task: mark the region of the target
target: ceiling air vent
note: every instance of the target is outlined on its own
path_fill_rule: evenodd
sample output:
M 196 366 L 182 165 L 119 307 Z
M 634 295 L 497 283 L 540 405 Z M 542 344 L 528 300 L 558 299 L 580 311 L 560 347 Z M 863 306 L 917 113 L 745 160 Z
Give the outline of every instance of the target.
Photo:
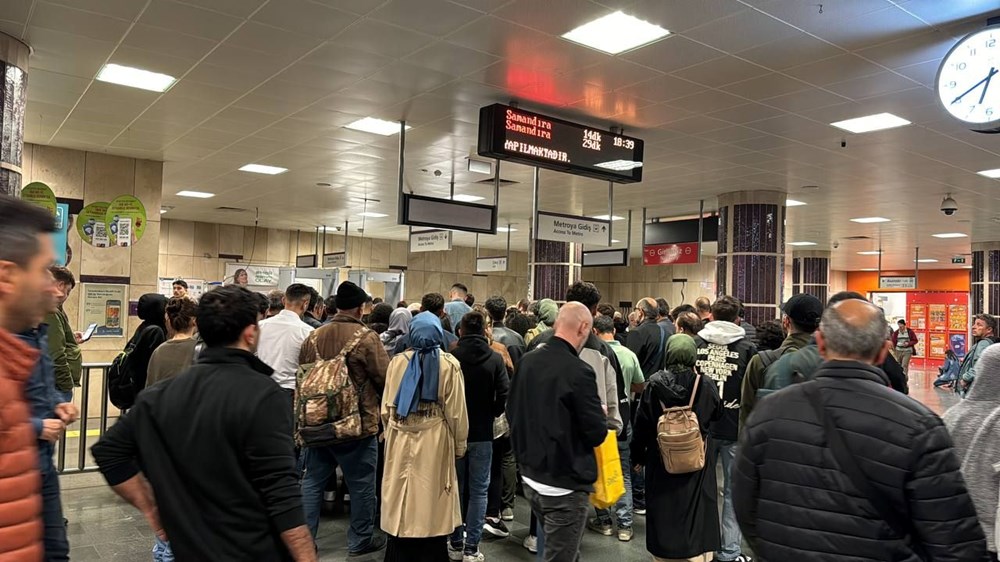
M 870 240 L 871 238 L 872 237 L 861 235 L 857 236 L 851 236 L 843 238 L 843 240 L 857 241 L 858 240 Z
M 249 212 L 249 210 L 240 208 L 224 206 L 220 206 L 215 208 L 214 210 L 219 212 L 236 213 Z
M 477 184 L 488 185 L 494 185 L 495 181 L 494 179 L 485 179 L 474 182 Z M 513 180 L 509 180 L 501 178 L 500 181 L 500 185 L 511 185 L 519 183 L 519 182 Z

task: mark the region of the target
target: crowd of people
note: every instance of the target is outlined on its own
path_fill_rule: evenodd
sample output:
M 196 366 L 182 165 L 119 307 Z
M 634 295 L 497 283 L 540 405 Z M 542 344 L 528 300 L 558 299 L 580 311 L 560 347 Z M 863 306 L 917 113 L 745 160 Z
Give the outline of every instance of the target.
M 351 501 L 346 547 L 349 558 L 379 552 L 391 562 L 483 561 L 482 541 L 510 537 L 515 503 L 523 500 L 532 513 L 523 546 L 546 562 L 580 560 L 584 532 L 632 541 L 636 517 L 645 517 L 645 545 L 653 561 L 840 560 L 995 560 L 1000 454 L 993 432 L 1000 424 L 1000 347 L 991 345 L 997 319 L 978 314 L 971 329 L 980 342 L 945 372 L 968 395 L 941 418 L 909 396 L 904 369 L 915 338 L 903 324 L 890 337 L 883 312 L 858 293 L 837 293 L 825 304 L 809 294 L 796 294 L 781 306 L 781 320 L 752 328 L 741 300 L 725 295 L 672 308 L 664 298 L 644 297 L 624 312 L 606 304 L 594 283 L 572 284 L 562 300 L 508 302 L 495 294 L 479 304 L 462 284 L 421 297 L 420 303 L 384 303 L 347 281 L 325 300 L 311 287 L 295 283 L 278 295 L 261 295 L 237 284 L 212 289 L 195 302 L 180 281 L 169 298 L 146 294 L 139 301 L 140 324 L 108 377 L 110 395 L 126 411 L 91 450 L 112 490 L 138 509 L 154 531 L 153 560 L 316 560 L 323 501 L 341 478 Z M 68 270 L 51 266 L 52 216 L 18 201 L 0 197 L 0 398 L 0 560 L 68 560 L 68 547 L 52 447 L 78 415 L 71 399 L 82 368 L 79 342 L 61 306 L 76 284 Z M 607 509 L 594 509 L 590 496 L 599 475 L 594 449 L 609 440 L 617 442 L 625 493 Z

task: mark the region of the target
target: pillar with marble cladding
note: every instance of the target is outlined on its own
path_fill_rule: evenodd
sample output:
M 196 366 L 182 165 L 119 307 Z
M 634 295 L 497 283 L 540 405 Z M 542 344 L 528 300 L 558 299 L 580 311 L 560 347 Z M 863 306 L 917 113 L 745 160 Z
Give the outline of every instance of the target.
M 970 295 L 969 299 L 970 311 L 972 315 L 986 313 L 996 316 L 1000 315 L 1000 242 L 978 242 L 972 244 L 972 265 L 970 283 Z
M 0 33 L 0 89 L 0 145 L 0 194 L 15 196 L 19 195 L 22 185 L 22 155 L 24 140 L 24 122 L 27 99 L 26 95 L 28 63 L 30 51 L 29 47 L 13 37 Z
M 806 293 L 814 296 L 824 303 L 829 299 L 830 262 L 831 252 L 817 251 L 793 251 L 792 270 L 792 294 Z
M 741 300 L 745 308 L 745 320 L 756 325 L 779 317 L 784 271 L 785 193 L 772 191 L 744 191 L 724 194 L 718 197 L 719 219 L 719 233 L 717 267 L 717 291 L 719 295 L 731 295 Z
M 569 286 L 581 279 L 582 255 L 582 245 L 569 243 L 543 240 L 533 240 L 531 259 L 529 264 L 530 274 L 530 287 L 529 298 L 536 300 L 548 298 L 558 301 L 564 300 Z

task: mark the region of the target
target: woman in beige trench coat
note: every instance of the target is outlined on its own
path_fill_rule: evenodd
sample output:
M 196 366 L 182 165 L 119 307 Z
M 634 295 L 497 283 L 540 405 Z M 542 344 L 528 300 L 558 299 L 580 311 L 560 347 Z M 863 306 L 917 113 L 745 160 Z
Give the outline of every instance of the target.
M 445 337 L 439 319 L 431 313 L 422 313 L 413 318 L 409 333 L 411 349 L 395 356 L 389 364 L 381 408 L 385 442 L 385 462 L 382 489 L 381 527 L 389 535 L 385 562 L 447 562 L 447 536 L 462 523 L 455 459 L 464 456 L 467 444 L 468 424 L 463 377 L 458 361 L 451 355 L 440 350 Z

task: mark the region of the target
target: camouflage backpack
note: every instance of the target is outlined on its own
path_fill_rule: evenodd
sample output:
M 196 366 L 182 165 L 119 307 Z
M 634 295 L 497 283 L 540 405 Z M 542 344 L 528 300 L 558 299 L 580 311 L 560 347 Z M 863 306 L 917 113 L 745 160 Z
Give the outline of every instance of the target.
M 361 401 L 361 392 L 350 376 L 347 359 L 370 329 L 362 327 L 352 338 L 336 357 L 329 359 L 318 358 L 315 363 L 302 365 L 298 372 L 295 398 L 296 442 L 302 447 L 314 447 L 334 444 L 359 438 L 363 432 Z M 310 342 L 315 348 L 317 335 L 315 330 L 310 336 Z

